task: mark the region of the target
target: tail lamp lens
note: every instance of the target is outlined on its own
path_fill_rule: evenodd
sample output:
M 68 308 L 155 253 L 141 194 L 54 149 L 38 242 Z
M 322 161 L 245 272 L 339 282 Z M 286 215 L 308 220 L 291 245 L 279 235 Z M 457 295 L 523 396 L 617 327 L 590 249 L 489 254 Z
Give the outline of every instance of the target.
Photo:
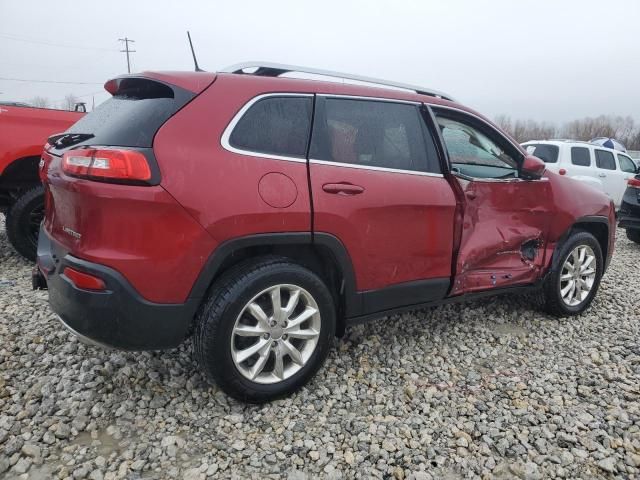
M 102 291 L 106 290 L 106 286 L 103 280 L 97 277 L 74 269 L 69 267 L 65 267 L 63 274 L 78 288 L 86 290 L 98 291 Z
M 566 169 L 562 168 L 560 170 L 559 168 L 559 172 L 558 170 L 559 175 L 566 175 L 567 172 Z
M 146 157 L 140 152 L 132 150 L 114 149 L 79 149 L 66 152 L 63 157 L 63 170 L 66 174 L 78 177 L 122 181 L 139 181 L 143 182 L 151 180 L 151 171 Z
M 636 188 L 640 188 L 640 179 L 636 178 L 632 178 L 628 180 L 628 186 Z

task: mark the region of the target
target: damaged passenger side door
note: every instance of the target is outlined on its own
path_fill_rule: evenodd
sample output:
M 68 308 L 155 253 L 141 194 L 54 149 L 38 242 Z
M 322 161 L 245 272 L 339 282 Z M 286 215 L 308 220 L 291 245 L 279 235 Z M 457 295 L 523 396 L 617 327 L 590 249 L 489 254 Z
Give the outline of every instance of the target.
M 543 264 L 544 246 L 552 211 L 551 189 L 546 178 L 531 180 L 521 178 L 520 169 L 524 156 L 520 150 L 496 129 L 479 117 L 458 110 L 443 108 L 433 108 L 442 139 L 446 147 L 449 165 L 460 194 L 461 227 L 457 231 L 457 253 L 454 266 L 455 272 L 451 295 L 533 283 L 540 275 Z

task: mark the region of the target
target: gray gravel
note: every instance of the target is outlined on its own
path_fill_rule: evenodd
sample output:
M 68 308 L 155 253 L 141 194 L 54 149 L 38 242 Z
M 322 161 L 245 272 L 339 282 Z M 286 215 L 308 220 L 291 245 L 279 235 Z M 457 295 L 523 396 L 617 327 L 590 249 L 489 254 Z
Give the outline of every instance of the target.
M 640 348 L 639 343 L 640 249 L 619 232 L 614 260 L 591 310 L 579 318 L 558 321 L 530 307 L 531 297 L 506 297 L 463 305 L 446 306 L 388 318 L 352 329 L 337 344 L 326 365 L 313 382 L 293 397 L 264 406 L 247 406 L 227 398 L 217 388 L 207 385 L 194 367 L 189 345 L 173 351 L 154 353 L 122 353 L 85 346 L 63 330 L 47 307 L 46 292 L 32 293 L 30 286 L 30 265 L 13 253 L 0 227 L 0 477 L 40 479 L 203 478 L 394 478 L 398 479 L 517 478 L 640 478 Z

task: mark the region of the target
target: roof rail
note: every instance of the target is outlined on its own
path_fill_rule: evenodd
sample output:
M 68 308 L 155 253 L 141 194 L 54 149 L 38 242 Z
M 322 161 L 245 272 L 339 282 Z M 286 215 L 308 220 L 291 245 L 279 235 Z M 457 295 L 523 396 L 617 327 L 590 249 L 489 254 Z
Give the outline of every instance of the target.
M 380 87 L 391 87 L 399 89 L 412 91 L 422 95 L 426 95 L 451 101 L 455 101 L 451 96 L 445 93 L 434 90 L 421 87 L 374 78 L 350 74 L 298 66 L 274 63 L 256 61 L 236 64 L 225 68 L 219 71 L 219 73 L 249 74 L 259 76 L 278 77 L 286 73 L 301 73 L 346 80 L 351 80 L 370 84 Z M 256 69 L 252 72 L 244 72 L 248 69 Z

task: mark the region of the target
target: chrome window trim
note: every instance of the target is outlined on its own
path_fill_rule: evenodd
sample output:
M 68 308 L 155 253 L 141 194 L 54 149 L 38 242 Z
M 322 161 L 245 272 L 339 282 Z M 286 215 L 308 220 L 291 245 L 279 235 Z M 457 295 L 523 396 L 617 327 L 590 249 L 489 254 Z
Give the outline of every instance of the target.
M 256 157 L 287 161 L 301 163 L 306 163 L 307 159 L 303 157 L 296 157 L 279 155 L 259 152 L 250 150 L 246 150 L 234 147 L 230 143 L 230 137 L 236 125 L 248 110 L 256 103 L 264 98 L 275 97 L 296 97 L 313 98 L 314 94 L 304 93 L 278 92 L 272 92 L 258 95 L 249 100 L 234 116 L 223 132 L 220 142 L 222 147 L 226 150 L 230 152 L 242 155 Z
M 374 101 L 392 103 L 407 104 L 416 106 L 420 106 L 423 102 L 399 99 L 380 97 L 373 97 L 363 96 L 344 94 L 333 94 L 319 93 L 315 96 L 325 98 L 349 99 L 353 100 Z
M 473 177 L 457 172 L 452 172 L 451 174 L 456 177 L 466 181 L 472 182 L 489 183 L 516 183 L 536 181 L 549 181 L 549 177 L 543 177 L 536 179 L 530 179 L 518 178 L 520 177 L 506 179 L 496 178 L 491 178 Z
M 407 174 L 412 175 L 433 177 L 444 178 L 444 174 L 410 170 L 398 169 L 374 166 L 368 166 L 359 164 L 345 163 L 315 159 L 309 159 L 310 164 L 315 164 L 348 168 L 386 172 L 393 173 Z

